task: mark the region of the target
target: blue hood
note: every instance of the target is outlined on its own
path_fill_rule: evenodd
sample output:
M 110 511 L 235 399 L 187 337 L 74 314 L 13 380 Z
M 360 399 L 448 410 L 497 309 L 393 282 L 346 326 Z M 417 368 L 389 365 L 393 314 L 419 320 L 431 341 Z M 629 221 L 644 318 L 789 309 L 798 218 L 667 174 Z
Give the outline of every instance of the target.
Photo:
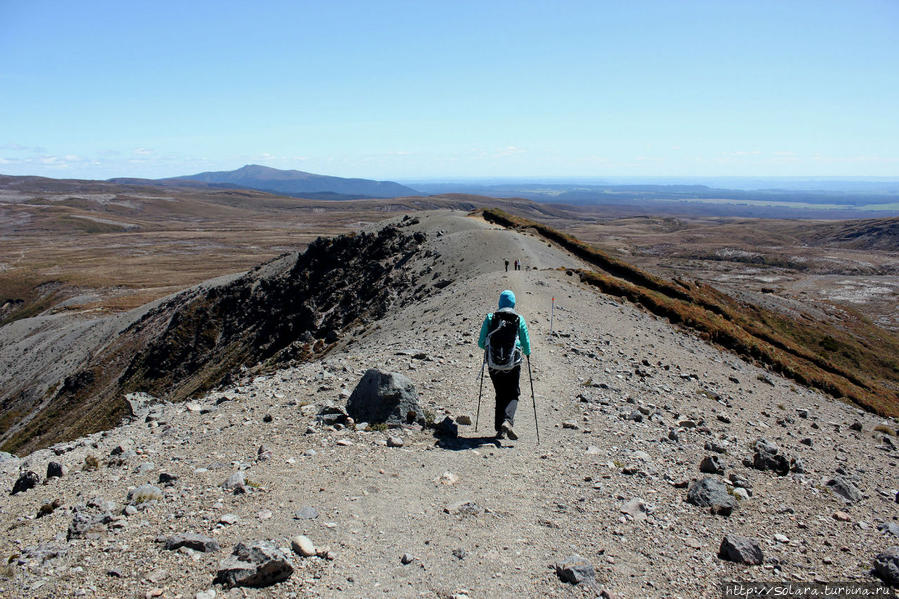
M 507 308 L 514 308 L 516 303 L 516 299 L 514 293 L 510 290 L 505 290 L 501 293 L 498 304 L 500 309 Z

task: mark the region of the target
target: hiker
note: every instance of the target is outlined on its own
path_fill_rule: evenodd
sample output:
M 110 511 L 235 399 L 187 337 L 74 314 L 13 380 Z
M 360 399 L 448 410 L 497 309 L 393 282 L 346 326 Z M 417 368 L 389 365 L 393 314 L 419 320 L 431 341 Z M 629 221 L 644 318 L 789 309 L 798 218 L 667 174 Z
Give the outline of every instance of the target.
M 477 346 L 485 350 L 485 357 L 490 378 L 493 383 L 496 395 L 495 418 L 496 437 L 500 440 L 504 435 L 515 441 L 519 436 L 513 431 L 514 419 L 520 393 L 519 381 L 522 355 L 529 356 L 531 350 L 526 320 L 514 311 L 516 299 L 512 290 L 504 290 L 499 297 L 498 310 L 486 316 L 482 325 Z
M 509 263 L 508 259 L 506 259 L 504 260 L 505 264 L 505 271 L 508 272 Z

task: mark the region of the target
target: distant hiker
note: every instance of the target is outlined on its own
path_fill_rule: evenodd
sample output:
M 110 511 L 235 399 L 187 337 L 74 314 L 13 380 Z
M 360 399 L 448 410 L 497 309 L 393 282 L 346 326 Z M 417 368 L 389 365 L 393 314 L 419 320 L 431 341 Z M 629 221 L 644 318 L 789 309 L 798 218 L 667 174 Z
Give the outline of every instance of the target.
M 508 259 L 505 259 L 505 271 L 508 272 L 509 263 Z
M 514 270 L 516 270 L 516 271 L 520 270 L 520 262 L 517 258 L 514 262 Z
M 500 294 L 497 311 L 486 316 L 482 325 L 477 346 L 485 350 L 485 358 L 488 368 L 489 375 L 494 386 L 496 396 L 495 417 L 495 428 L 498 439 L 506 435 L 514 441 L 518 438 L 512 427 L 520 393 L 519 382 L 522 354 L 529 357 L 531 350 L 526 320 L 514 311 L 516 301 L 514 293 L 510 290 L 505 290 Z

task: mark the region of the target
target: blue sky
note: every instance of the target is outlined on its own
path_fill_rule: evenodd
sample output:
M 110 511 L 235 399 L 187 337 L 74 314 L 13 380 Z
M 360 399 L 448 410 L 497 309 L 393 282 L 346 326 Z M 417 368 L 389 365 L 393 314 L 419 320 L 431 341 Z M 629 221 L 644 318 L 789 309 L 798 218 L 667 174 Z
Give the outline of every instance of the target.
M 705 176 L 899 176 L 899 3 L 893 0 L 545 2 L 458 1 L 300 2 L 99 2 L 0 1 L 0 173 L 86 178 L 171 176 L 209 170 L 229 170 L 250 162 L 334 175 L 392 179 L 496 177 Z

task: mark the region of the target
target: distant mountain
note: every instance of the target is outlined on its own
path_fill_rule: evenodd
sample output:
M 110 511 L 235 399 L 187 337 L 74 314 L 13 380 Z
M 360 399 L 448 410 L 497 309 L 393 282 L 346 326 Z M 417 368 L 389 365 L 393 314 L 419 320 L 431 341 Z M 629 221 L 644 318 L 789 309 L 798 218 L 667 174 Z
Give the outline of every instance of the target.
M 164 183 L 198 182 L 211 185 L 247 188 L 288 195 L 311 194 L 333 194 L 355 198 L 385 198 L 420 195 L 418 191 L 391 181 L 380 181 L 357 178 L 345 178 L 321 175 L 295 170 L 282 170 L 259 165 L 247 165 L 234 171 L 205 172 L 193 175 L 157 180 Z

